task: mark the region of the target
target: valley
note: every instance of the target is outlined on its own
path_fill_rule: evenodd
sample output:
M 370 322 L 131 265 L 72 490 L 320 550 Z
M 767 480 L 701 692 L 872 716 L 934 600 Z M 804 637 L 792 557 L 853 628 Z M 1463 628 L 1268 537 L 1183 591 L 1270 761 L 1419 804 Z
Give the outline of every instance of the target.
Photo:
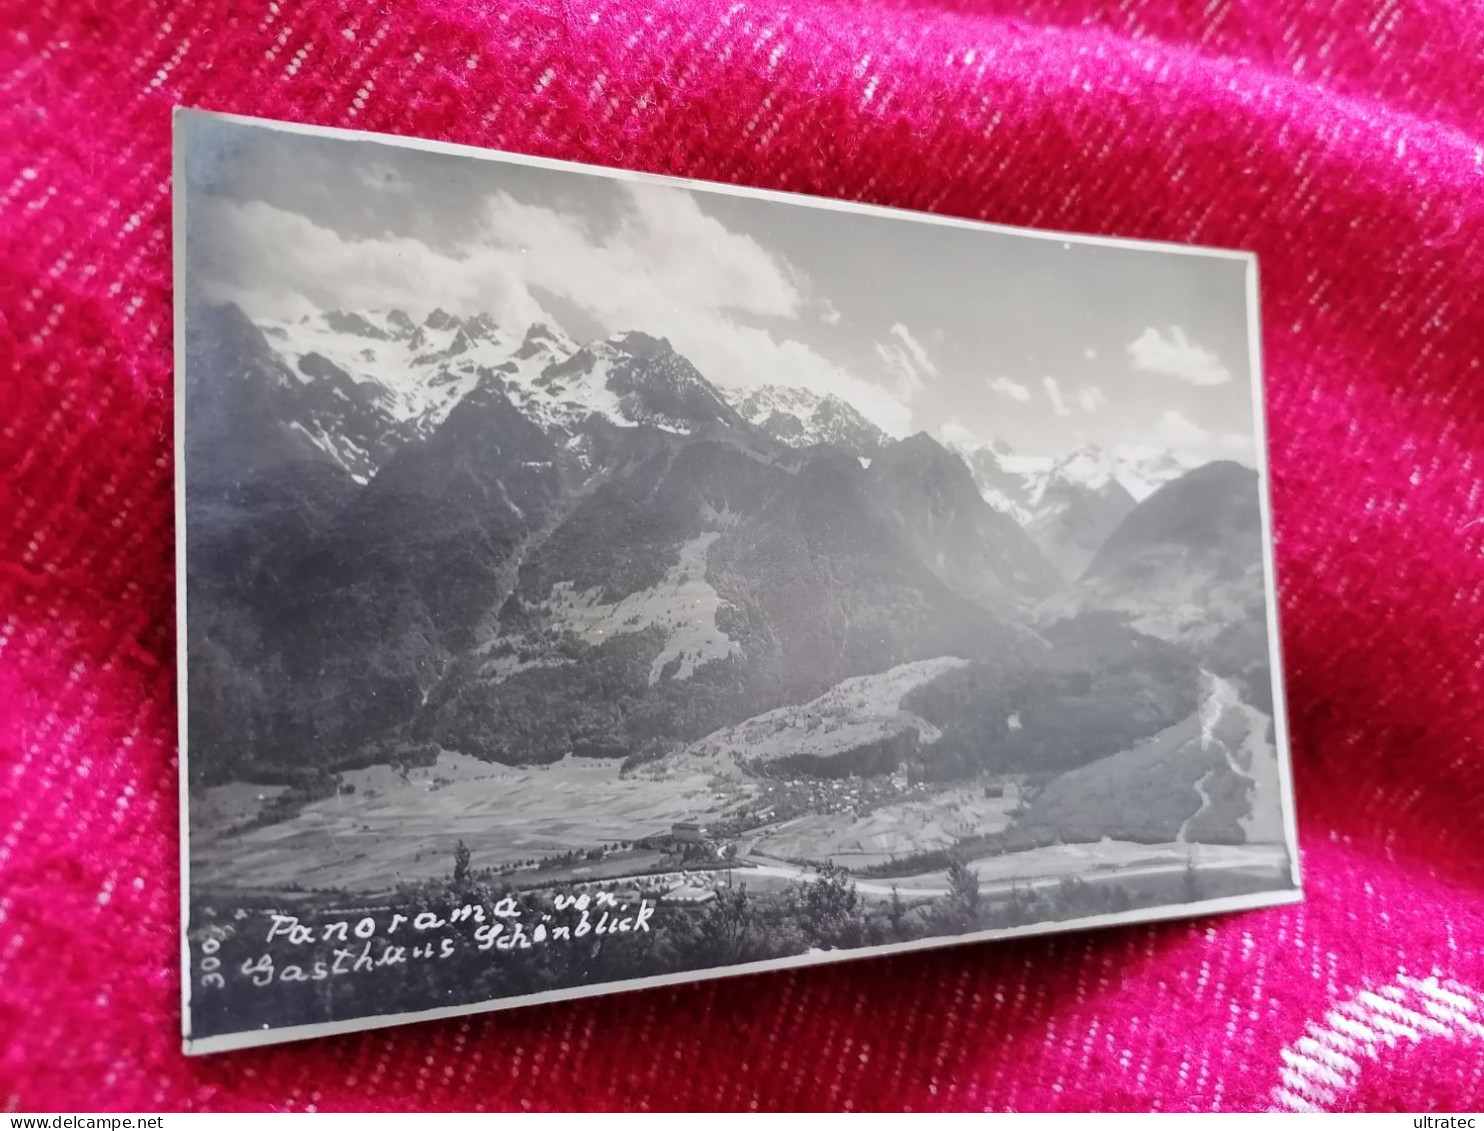
M 1281 786 L 1271 727 L 1255 472 L 1231 462 L 1191 466 L 1167 453 L 1117 454 L 1087 447 L 1054 461 L 886 433 L 841 399 L 779 386 L 718 390 L 664 339 L 633 331 L 581 345 L 549 327 L 510 328 L 436 311 L 420 324 L 394 310 L 256 327 L 231 308 L 201 316 L 233 412 L 193 434 L 241 455 L 242 475 L 199 485 L 192 499 L 192 881 L 212 891 L 380 893 L 445 880 L 462 844 L 477 875 L 524 890 L 604 882 L 704 902 L 739 878 L 759 892 L 785 893 L 840 867 L 865 899 L 939 897 L 952 862 L 964 863 L 990 890 L 1095 874 L 1168 878 L 1181 870 L 1264 869 L 1284 851 Z
M 759 892 L 784 891 L 830 864 L 846 869 L 865 898 L 942 895 L 945 857 L 963 858 L 981 881 L 1007 887 L 1086 875 L 1167 875 L 1188 867 L 1268 871 L 1287 859 L 1281 826 L 1269 813 L 1278 769 L 1262 716 L 1240 703 L 1230 682 L 1207 675 L 1200 709 L 1153 739 L 1044 782 L 1024 773 L 986 774 L 949 786 L 912 781 L 906 772 L 830 777 L 758 776 L 776 759 L 870 747 L 890 727 L 932 728 L 900 707 L 908 692 L 936 675 L 962 668 L 964 661 L 946 658 L 843 684 L 817 701 L 775 711 L 712 735 L 663 760 L 630 767 L 618 759 L 574 757 L 539 767 L 501 767 L 444 751 L 431 765 L 398 769 L 381 765 L 340 773 L 335 795 L 307 804 L 290 818 L 260 825 L 253 820 L 278 792 L 231 784 L 204 790 L 191 803 L 212 816 L 208 833 L 193 842 L 194 882 L 212 890 L 387 892 L 400 885 L 434 882 L 447 876 L 458 845 L 467 846 L 475 870 L 525 890 L 575 884 L 690 893 L 697 899 L 740 880 Z M 1215 791 L 1212 778 L 1224 768 L 1247 787 Z M 684 826 L 699 830 L 689 843 L 678 839 Z

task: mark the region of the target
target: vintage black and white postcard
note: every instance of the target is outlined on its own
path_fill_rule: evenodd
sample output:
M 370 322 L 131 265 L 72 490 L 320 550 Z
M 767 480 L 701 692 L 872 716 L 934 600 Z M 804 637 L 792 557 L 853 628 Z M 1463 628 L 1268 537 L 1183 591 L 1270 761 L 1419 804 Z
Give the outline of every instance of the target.
M 1241 253 L 1027 231 L 385 137 L 182 112 L 176 124 L 178 447 L 186 1048 L 201 1052 L 620 989 L 1011 935 L 1280 904 L 1299 898 L 1265 475 L 1255 259 Z

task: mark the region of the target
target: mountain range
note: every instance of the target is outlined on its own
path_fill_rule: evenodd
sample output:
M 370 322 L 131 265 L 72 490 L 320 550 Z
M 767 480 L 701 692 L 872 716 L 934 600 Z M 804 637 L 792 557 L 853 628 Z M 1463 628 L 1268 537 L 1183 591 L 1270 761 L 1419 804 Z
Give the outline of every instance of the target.
M 735 407 L 745 418 L 785 444 L 800 448 L 827 443 L 857 457 L 867 464 L 889 440 L 887 434 L 846 401 L 834 395 L 822 395 L 802 388 L 772 385 L 764 385 L 740 394 Z
M 1081 446 L 1058 458 L 1017 455 L 1002 441 L 994 445 L 955 449 L 971 470 L 980 493 L 993 506 L 1016 519 L 1067 578 L 1076 579 L 1087 568 L 1097 550 L 1132 508 L 1163 485 L 1190 471 L 1196 464 L 1176 453 L 1152 448 L 1114 451 L 1094 445 Z
M 582 347 L 550 325 L 536 324 L 517 334 L 504 331 L 488 314 L 459 318 L 437 309 L 418 324 L 402 311 L 336 312 L 289 321 L 264 321 L 260 326 L 301 403 L 284 417 L 358 482 L 365 483 L 393 451 L 410 439 L 425 439 L 474 388 L 482 372 L 499 373 L 518 408 L 548 429 L 572 427 L 594 413 L 619 424 L 646 424 L 686 432 L 702 419 L 737 414 L 786 446 L 801 449 L 825 443 L 855 456 L 866 466 L 893 439 L 841 397 L 788 386 L 764 385 L 727 394 L 710 386 L 662 340 L 636 332 Z M 1018 455 L 1002 443 L 953 450 L 969 468 L 981 496 L 990 506 L 1018 522 L 1063 575 L 1074 579 L 1133 504 L 1193 466 L 1170 452 L 1154 450 L 1119 453 L 1088 445 L 1057 459 Z M 623 374 L 664 353 L 676 357 L 676 370 L 664 379 L 653 365 L 646 374 L 656 406 L 645 410 Z
M 1204 664 L 1255 690 L 1267 657 L 1256 515 L 1256 474 L 1231 463 L 1188 469 L 1169 459 L 1130 463 L 1090 448 L 1044 463 L 995 447 L 960 452 L 925 434 L 892 438 L 839 397 L 768 385 L 741 394 L 717 388 L 664 338 L 633 330 L 581 345 L 548 325 L 509 330 L 488 317 L 337 312 L 288 322 L 254 322 L 235 306 L 190 306 L 187 315 L 187 587 L 192 775 L 200 781 L 303 774 L 364 761 L 398 761 L 431 744 L 503 763 L 540 763 L 576 755 L 651 757 L 789 704 L 808 703 L 851 680 L 954 656 L 922 691 L 944 740 L 921 755 L 927 777 L 966 773 L 988 756 L 1034 760 L 1050 749 L 1092 751 L 1172 725 L 1193 702 L 1194 665 Z M 1017 696 L 1051 704 L 1028 734 L 1004 730 Z M 1085 686 L 1102 705 L 1077 714 L 1045 688 Z M 1053 734 L 1073 714 L 1094 733 L 1068 745 Z

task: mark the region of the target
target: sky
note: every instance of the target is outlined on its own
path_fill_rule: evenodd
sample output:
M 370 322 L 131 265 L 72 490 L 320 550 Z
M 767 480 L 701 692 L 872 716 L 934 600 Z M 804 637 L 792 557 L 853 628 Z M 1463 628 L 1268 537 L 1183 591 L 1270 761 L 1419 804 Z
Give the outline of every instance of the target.
M 1089 443 L 1113 449 L 1169 449 L 1191 459 L 1254 460 L 1245 260 L 922 222 L 456 155 L 369 140 L 316 137 L 194 115 L 186 118 L 187 289 L 210 301 L 235 301 L 255 319 L 284 319 L 318 311 L 402 309 L 418 319 L 439 307 L 456 314 L 490 313 L 503 326 L 552 321 L 581 341 L 636 328 L 667 339 L 724 390 L 779 383 L 840 395 L 893 435 L 924 431 L 967 447 L 1003 440 L 1020 454 L 1056 456 Z

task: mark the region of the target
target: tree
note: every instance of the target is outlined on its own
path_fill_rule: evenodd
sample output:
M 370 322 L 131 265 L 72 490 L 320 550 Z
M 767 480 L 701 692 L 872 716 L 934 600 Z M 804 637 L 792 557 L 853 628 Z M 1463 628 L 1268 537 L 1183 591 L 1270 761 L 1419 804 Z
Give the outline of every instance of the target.
M 804 884 L 802 902 L 806 930 L 819 945 L 827 947 L 859 945 L 863 931 L 863 917 L 855 882 L 846 869 L 829 861 L 819 867 L 817 879 Z
M 955 910 L 971 925 L 977 921 L 981 903 L 980 881 L 978 876 L 962 859 L 954 858 L 949 864 L 947 871 L 951 902 Z
M 1004 919 L 1007 924 L 1013 926 L 1046 921 L 1054 917 L 1052 912 L 1044 899 L 1033 889 L 1021 888 L 1018 883 L 1013 885 L 1004 912 Z
M 472 856 L 470 849 L 461 838 L 455 847 L 454 860 L 453 883 L 455 887 L 462 887 L 467 880 Z
M 905 937 L 905 919 L 908 909 L 896 885 L 891 886 L 891 898 L 886 912 L 894 936 L 900 939 Z
M 1193 857 L 1187 859 L 1182 878 L 1182 888 L 1186 902 L 1198 902 L 1203 896 L 1203 885 Z
M 720 889 L 717 893 L 717 898 L 709 904 L 699 931 L 700 948 L 709 965 L 732 965 L 744 960 L 748 953 L 754 918 L 754 909 L 745 883 L 735 888 Z

